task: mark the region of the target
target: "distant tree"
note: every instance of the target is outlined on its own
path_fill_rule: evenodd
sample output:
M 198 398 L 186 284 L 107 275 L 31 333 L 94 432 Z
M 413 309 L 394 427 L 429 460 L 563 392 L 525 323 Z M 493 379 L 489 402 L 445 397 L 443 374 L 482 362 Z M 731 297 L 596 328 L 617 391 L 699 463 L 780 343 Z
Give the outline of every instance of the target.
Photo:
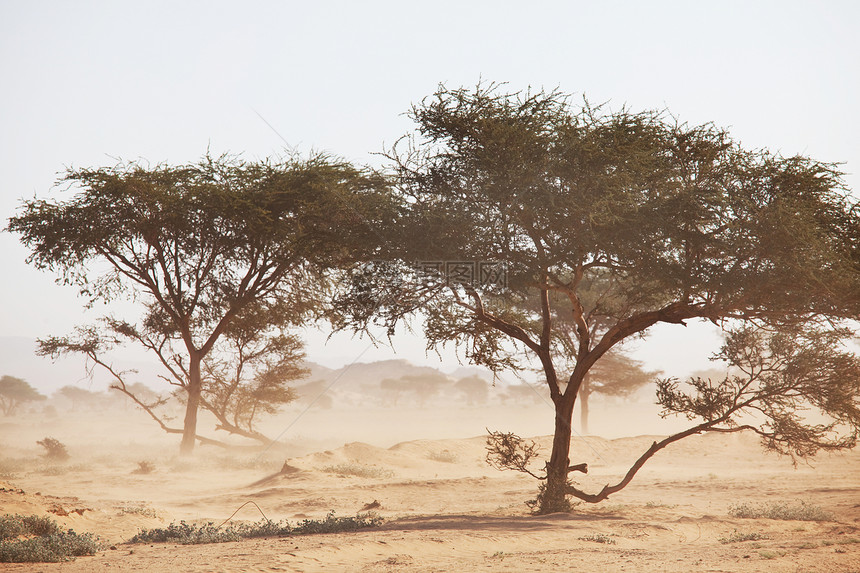
M 285 395 L 260 378 L 249 403 L 244 393 L 240 410 L 227 411 L 204 398 L 206 362 L 214 379 L 208 388 L 224 388 L 222 357 L 213 358 L 213 351 L 236 320 L 251 309 L 277 309 L 277 324 L 261 325 L 262 332 L 278 331 L 284 323 L 299 324 L 318 312 L 326 283 L 325 270 L 349 263 L 354 256 L 368 256 L 378 240 L 375 226 L 387 211 L 385 184 L 379 176 L 318 154 L 308 159 L 290 158 L 281 162 L 245 162 L 227 157 L 205 157 L 199 164 L 152 167 L 135 162 L 108 168 L 68 170 L 63 181 L 76 191 L 69 199 L 57 201 L 38 199 L 26 201 L 19 215 L 10 219 L 8 229 L 19 234 L 23 243 L 33 251 L 28 260 L 38 268 L 57 272 L 60 282 L 76 285 L 90 303 L 124 298 L 135 302 L 143 315 L 138 325 L 111 317 L 96 326 L 80 329 L 72 337 L 55 337 L 40 341 L 43 354 L 83 353 L 116 375 L 116 387 L 128 389 L 120 373 L 112 369 L 105 351 L 127 341 L 149 349 L 168 373 L 164 377 L 178 386 L 186 404 L 180 452 L 190 453 L 197 439 L 198 408 L 207 404 L 228 417 L 235 428 L 247 422 L 259 408 L 247 405 L 257 399 L 283 401 Z
M 407 393 L 414 395 L 417 401 L 418 405 L 423 406 L 432 397 L 439 394 L 444 386 L 451 384 L 451 380 L 446 376 L 439 372 L 427 372 L 429 373 L 408 374 L 396 379 L 385 379 L 380 382 L 380 388 L 394 395 L 394 405 L 396 406 L 400 395 Z
M 40 393 L 28 383 L 24 380 L 13 376 L 4 375 L 0 380 L 0 406 L 5 416 L 13 415 L 18 406 L 24 403 L 32 401 L 45 400 L 47 397 Z
M 684 324 L 686 320 L 737 321 L 775 326 L 809 324 L 820 318 L 835 320 L 858 316 L 858 273 L 850 261 L 846 237 L 857 236 L 858 211 L 835 166 L 800 157 L 785 158 L 762 150 L 746 150 L 714 125 L 684 126 L 662 112 L 608 111 L 585 104 L 575 109 L 566 95 L 555 92 L 504 93 L 499 86 L 483 84 L 473 89 L 442 88 L 411 109 L 418 129 L 388 154 L 398 179 L 396 185 L 407 205 L 403 229 L 388 254 L 388 270 L 378 262 L 357 269 L 341 305 L 356 329 L 382 323 L 392 333 L 397 322 L 420 312 L 429 348 L 457 344 L 467 359 L 495 371 L 540 368 L 555 411 L 552 451 L 540 476 L 539 512 L 551 512 L 569 509 L 569 496 L 596 503 L 620 488 L 613 485 L 594 495 L 580 490 L 568 477 L 580 464 L 570 464 L 572 413 L 586 376 L 617 344 L 644 335 L 656 324 Z M 725 425 L 697 425 L 687 435 L 707 430 L 724 431 Z M 660 442 L 631 468 L 632 473 L 666 443 Z
M 545 390 L 545 386 L 534 386 L 530 384 L 524 383 L 522 384 L 513 384 L 507 387 L 504 393 L 508 398 L 513 400 L 516 404 L 529 403 L 537 404 L 542 403 L 551 404 L 549 395 Z
M 613 349 L 605 354 L 600 361 L 596 362 L 589 372 L 584 378 L 579 392 L 581 432 L 588 435 L 589 400 L 592 394 L 601 394 L 607 396 L 627 397 L 651 382 L 655 382 L 659 373 L 643 370 L 643 363 Z
M 315 406 L 322 409 L 331 409 L 334 404 L 333 398 L 326 392 L 331 382 L 322 379 L 318 379 L 298 385 L 292 387 L 296 395 L 296 401 L 302 403 Z
M 453 386 L 462 393 L 466 397 L 468 405 L 472 406 L 478 404 L 482 404 L 486 403 L 489 395 L 489 387 L 487 381 L 476 375 L 472 375 L 458 380 Z
M 76 386 L 67 385 L 56 391 L 56 395 L 64 398 L 70 402 L 73 410 L 76 410 L 82 404 L 88 404 L 90 408 L 97 407 L 104 397 L 104 393 L 90 391 Z

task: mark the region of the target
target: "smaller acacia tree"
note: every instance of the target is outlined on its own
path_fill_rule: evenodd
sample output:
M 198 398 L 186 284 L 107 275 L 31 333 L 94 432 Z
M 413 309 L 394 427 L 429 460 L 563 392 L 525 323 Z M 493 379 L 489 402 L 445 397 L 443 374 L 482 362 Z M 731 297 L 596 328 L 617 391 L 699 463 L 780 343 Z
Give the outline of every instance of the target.
M 4 375 L 0 380 L 0 408 L 5 416 L 13 415 L 15 411 L 22 403 L 46 399 L 46 397 L 39 392 L 23 379 L 7 375 Z
M 288 384 L 305 376 L 308 371 L 301 367 L 304 357 L 302 340 L 287 332 L 293 319 L 291 307 L 281 302 L 269 307 L 257 303 L 249 306 L 233 320 L 203 361 L 201 369 L 202 384 L 199 407 L 213 416 L 216 421 L 215 429 L 256 440 L 268 445 L 272 440 L 254 428 L 261 414 L 273 414 L 282 406 L 296 399 L 296 393 Z M 68 353 L 84 354 L 96 366 L 108 372 L 113 379 L 110 388 L 124 394 L 142 409 L 166 432 L 180 435 L 184 429 L 171 426 L 172 416 L 164 409 L 172 395 L 185 405 L 188 368 L 182 358 L 181 340 L 167 321 L 148 320 L 139 326 L 115 319 L 103 319 L 100 327 L 79 327 L 71 337 L 53 337 L 40 341 L 39 354 L 55 356 Z M 141 346 L 157 357 L 163 371 L 159 377 L 177 389 L 170 395 L 151 394 L 135 380 L 136 370 L 119 370 L 108 360 L 114 348 L 128 342 Z M 227 446 L 223 442 L 198 434 L 197 440 L 212 445 Z
M 80 352 L 111 371 L 119 388 L 128 391 L 120 373 L 112 369 L 103 352 L 122 342 L 134 341 L 153 353 L 168 373 L 165 378 L 179 386 L 186 405 L 180 451 L 190 454 L 198 437 L 197 417 L 200 407 L 223 415 L 222 426 L 246 427 L 259 408 L 247 409 L 237 392 L 216 378 L 226 376 L 217 348 L 223 345 L 263 348 L 271 360 L 241 358 L 232 366 L 241 373 L 254 361 L 268 372 L 288 373 L 283 357 L 289 362 L 296 350 L 294 342 L 265 344 L 262 338 L 253 341 L 228 334 L 236 321 L 262 310 L 269 323 L 257 325 L 261 331 L 278 336 L 287 322 L 292 326 L 312 317 L 324 298 L 327 270 L 346 264 L 355 256 L 365 255 L 378 243 L 375 227 L 388 205 L 384 179 L 375 174 L 323 155 L 307 158 L 291 157 L 283 161 L 245 162 L 232 157 L 206 158 L 196 164 L 152 167 L 135 162 L 106 168 L 69 170 L 63 180 L 75 193 L 65 200 L 26 200 L 19 215 L 10 219 L 8 226 L 32 252 L 27 262 L 56 273 L 62 283 L 75 285 L 91 303 L 127 299 L 140 309 L 140 321 L 106 318 L 99 326 L 80 329 L 73 336 L 46 339 L 41 347 L 44 354 Z M 226 392 L 243 404 L 238 411 L 225 409 L 222 398 L 205 399 L 204 371 L 210 369 L 209 395 Z M 262 377 L 254 395 L 268 400 L 275 397 Z

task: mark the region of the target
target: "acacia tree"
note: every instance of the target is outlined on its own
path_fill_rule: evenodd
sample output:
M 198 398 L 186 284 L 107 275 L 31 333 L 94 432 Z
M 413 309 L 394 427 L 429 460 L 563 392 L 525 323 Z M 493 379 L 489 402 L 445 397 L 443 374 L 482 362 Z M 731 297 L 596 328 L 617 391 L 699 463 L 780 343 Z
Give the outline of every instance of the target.
M 0 408 L 5 416 L 13 415 L 17 407 L 23 403 L 31 401 L 45 400 L 47 398 L 39 392 L 23 379 L 7 375 L 0 377 Z
M 90 303 L 124 298 L 137 302 L 142 315 L 139 321 L 110 318 L 102 323 L 106 330 L 93 327 L 77 337 L 46 339 L 43 350 L 49 353 L 69 351 L 98 355 L 105 346 L 129 338 L 151 350 L 183 393 L 186 404 L 180 451 L 190 453 L 197 437 L 197 417 L 203 394 L 206 360 L 237 319 L 252 308 L 282 308 L 277 325 L 260 325 L 262 330 L 304 320 L 320 305 L 325 269 L 342 265 L 354 255 L 370 255 L 360 246 L 377 244 L 373 226 L 386 203 L 383 183 L 379 176 L 321 154 L 305 159 L 294 157 L 281 161 L 247 162 L 224 156 L 189 165 L 148 167 L 135 162 L 107 168 L 69 170 L 62 181 L 75 193 L 67 200 L 26 200 L 19 215 L 11 218 L 7 229 L 20 234 L 22 242 L 33 251 L 27 262 L 59 274 L 58 282 L 76 285 Z M 211 362 L 211 373 L 219 369 Z
M 655 112 L 606 111 L 587 105 L 575 110 L 565 95 L 553 92 L 506 94 L 496 86 L 479 85 L 475 90 L 441 88 L 410 111 L 418 131 L 388 153 L 396 170 L 397 186 L 409 206 L 403 233 L 389 253 L 389 265 L 374 263 L 355 269 L 351 292 L 341 300 L 346 325 L 360 329 L 373 322 L 389 327 L 415 312 L 423 313 L 428 346 L 459 344 L 468 360 L 496 371 L 534 366 L 542 373 L 555 408 L 554 444 L 541 478 L 540 512 L 568 509 L 569 494 L 594 503 L 618 488 L 590 495 L 569 482 L 568 472 L 585 467 L 570 462 L 572 412 L 585 380 L 597 363 L 623 341 L 641 335 L 657 323 L 683 324 L 690 319 L 758 321 L 773 324 L 798 324 L 819 317 L 851 314 L 843 294 L 851 292 L 857 275 L 845 258 L 844 236 L 858 223 L 836 167 L 801 157 L 784 158 L 764 151 L 747 151 L 712 125 L 686 126 Z M 480 274 L 481 263 L 505 264 L 506 280 L 488 280 Z M 479 270 L 476 277 L 457 271 L 470 264 Z M 664 444 L 659 444 L 644 454 L 634 471 Z

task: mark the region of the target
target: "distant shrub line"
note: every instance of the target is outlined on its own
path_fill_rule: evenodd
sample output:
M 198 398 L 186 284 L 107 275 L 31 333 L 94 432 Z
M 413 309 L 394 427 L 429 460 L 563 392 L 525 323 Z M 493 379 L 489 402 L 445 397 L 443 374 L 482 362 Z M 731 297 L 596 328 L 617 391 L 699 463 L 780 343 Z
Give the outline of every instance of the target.
M 739 518 L 763 518 L 781 520 L 824 521 L 834 521 L 834 516 L 820 507 L 804 501 L 800 501 L 794 504 L 782 501 L 767 503 L 755 504 L 743 503 L 731 506 L 728 511 L 729 515 Z
M 156 543 L 173 542 L 181 544 L 199 544 L 228 542 L 261 537 L 285 537 L 293 535 L 300 535 L 324 533 L 335 533 L 353 531 L 380 526 L 383 518 L 371 513 L 357 515 L 353 517 L 337 517 L 332 510 L 323 520 L 306 519 L 294 526 L 290 525 L 288 521 L 275 522 L 266 518 L 255 523 L 245 524 L 231 524 L 226 527 L 217 527 L 211 522 L 201 525 L 189 524 L 182 520 L 179 524 L 172 523 L 168 527 L 143 530 L 129 540 L 129 543 Z

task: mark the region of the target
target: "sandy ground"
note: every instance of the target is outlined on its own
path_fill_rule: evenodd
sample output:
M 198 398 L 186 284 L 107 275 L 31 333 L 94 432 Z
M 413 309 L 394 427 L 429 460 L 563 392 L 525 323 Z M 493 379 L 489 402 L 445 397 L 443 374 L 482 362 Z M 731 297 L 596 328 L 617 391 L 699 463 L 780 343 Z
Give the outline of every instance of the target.
M 745 435 L 705 435 L 684 440 L 657 454 L 626 489 L 599 505 L 577 505 L 572 513 L 538 517 L 530 515 L 524 501 L 534 497 L 537 483 L 528 476 L 494 470 L 484 462 L 484 438 L 438 438 L 463 429 L 455 420 L 480 423 L 481 409 L 451 409 L 448 422 L 429 429 L 420 410 L 399 412 L 393 422 L 380 412 L 318 412 L 319 428 L 306 424 L 305 431 L 320 437 L 288 439 L 286 445 L 265 452 L 200 448 L 191 459 L 177 456 L 177 437 L 164 435 L 132 410 L 115 414 L 76 412 L 49 419 L 20 416 L 0 421 L 0 507 L 3 513 L 51 515 L 65 527 L 94 533 L 113 548 L 63 564 L 0 564 L 0 571 L 679 571 L 860 571 L 860 451 L 821 456 L 809 465 L 792 466 L 791 461 L 763 453 L 754 437 Z M 317 535 L 208 545 L 124 544 L 136 531 L 181 520 L 222 522 L 249 500 L 233 519 L 255 521 L 263 514 L 272 519 L 322 518 L 331 510 L 342 516 L 352 515 L 375 501 L 385 522 L 381 528 L 346 534 Z M 616 480 L 654 439 L 654 435 L 608 439 L 591 436 L 575 440 L 572 462 L 588 461 L 590 473 L 576 479 L 589 492 Z M 833 521 L 790 521 L 732 518 L 728 508 L 737 503 L 790 502 L 802 500 L 833 513 Z M 72 458 L 63 464 L 43 460 L 34 441 L 51 434 L 68 444 Z M 762 534 L 767 539 L 730 543 L 720 542 L 736 532 Z M 263 479 L 278 472 L 285 460 L 300 471 Z M 422 429 L 435 439 L 398 441 L 398 437 L 420 435 Z M 144 460 L 153 465 L 151 473 L 133 473 Z M 372 441 L 335 441 L 338 434 Z M 505 413 L 482 413 L 501 424 Z M 549 451 L 549 437 L 538 437 L 545 453 Z

